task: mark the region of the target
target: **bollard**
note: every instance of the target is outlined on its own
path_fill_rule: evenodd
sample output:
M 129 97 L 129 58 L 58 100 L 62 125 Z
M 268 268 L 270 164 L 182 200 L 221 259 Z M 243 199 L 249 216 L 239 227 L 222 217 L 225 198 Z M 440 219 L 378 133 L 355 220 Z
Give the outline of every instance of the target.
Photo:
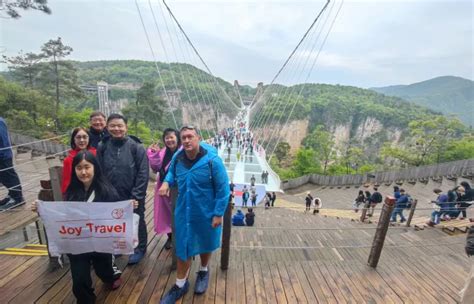
M 371 251 L 369 255 L 368 264 L 371 268 L 376 268 L 379 260 L 390 221 L 390 217 L 394 207 L 395 203 L 395 198 L 390 196 L 385 197 L 385 202 L 381 212 L 379 220 L 372 245 Z
M 406 227 L 410 227 L 411 221 L 415 211 L 417 204 L 417 200 L 415 199 L 412 204 L 411 206 L 409 215 L 406 223 Z
M 230 200 L 224 214 L 223 225 L 222 243 L 221 254 L 221 269 L 223 270 L 227 270 L 228 268 L 229 263 L 230 247 L 231 227 L 232 205 L 232 200 Z
M 370 202 L 366 202 L 364 206 L 361 213 L 360 220 L 362 222 L 364 222 L 365 221 L 367 212 L 370 207 Z

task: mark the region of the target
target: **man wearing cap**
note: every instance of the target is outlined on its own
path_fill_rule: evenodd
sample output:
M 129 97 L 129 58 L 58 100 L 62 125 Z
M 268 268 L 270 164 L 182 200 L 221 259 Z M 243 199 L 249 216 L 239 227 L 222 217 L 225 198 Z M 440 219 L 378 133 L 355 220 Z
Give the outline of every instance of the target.
M 199 254 L 201 263 L 197 276 L 194 290 L 195 294 L 202 294 L 207 290 L 209 279 L 208 265 L 213 251 L 220 247 L 223 217 L 225 211 L 229 203 L 230 194 L 228 177 L 223 163 L 217 154 L 217 150 L 204 142 L 200 142 L 201 138 L 196 128 L 192 126 L 181 127 L 180 134 L 183 149 L 174 155 L 166 177 L 159 191 L 159 195 L 169 195 L 170 191 L 169 187 L 178 187 L 178 196 L 174 213 L 176 242 L 177 268 L 176 283 L 163 297 L 160 303 L 165 304 L 175 303 L 179 299 L 187 292 L 189 287 L 188 277 L 192 257 Z

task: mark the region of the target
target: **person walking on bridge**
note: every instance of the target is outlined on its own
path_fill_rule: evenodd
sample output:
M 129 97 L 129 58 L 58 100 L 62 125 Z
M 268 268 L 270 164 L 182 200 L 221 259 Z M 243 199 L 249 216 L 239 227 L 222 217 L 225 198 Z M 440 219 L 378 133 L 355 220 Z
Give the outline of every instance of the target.
M 176 283 L 163 297 L 160 303 L 165 304 L 175 303 L 179 299 L 189 290 L 188 276 L 192 257 L 199 254 L 201 263 L 198 271 L 194 291 L 197 295 L 206 292 L 209 282 L 209 272 L 208 265 L 213 251 L 220 247 L 223 218 L 224 213 L 229 203 L 230 190 L 228 176 L 222 161 L 213 147 L 200 142 L 200 137 L 197 129 L 192 126 L 183 126 L 180 131 L 180 136 L 183 147 L 173 158 L 167 175 L 159 191 L 160 195 L 169 196 L 170 187 L 178 187 L 178 196 L 174 213 L 175 225 L 177 264 Z
M 3 210 L 14 208 L 24 204 L 24 200 L 20 180 L 13 166 L 13 154 L 7 125 L 4 119 L 0 116 L 0 183 L 4 185 L 8 191 L 8 195 L 0 201 L 0 208 Z

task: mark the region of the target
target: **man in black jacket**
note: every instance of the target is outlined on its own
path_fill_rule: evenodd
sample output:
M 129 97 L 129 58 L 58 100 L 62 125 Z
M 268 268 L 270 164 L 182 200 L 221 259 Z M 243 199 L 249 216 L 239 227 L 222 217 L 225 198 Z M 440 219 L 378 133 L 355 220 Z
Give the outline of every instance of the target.
M 139 139 L 135 137 L 127 135 L 127 119 L 123 116 L 119 114 L 111 114 L 107 121 L 107 128 L 111 136 L 103 139 L 98 148 L 97 154 L 101 167 L 108 179 L 115 187 L 121 200 L 131 200 L 138 201 L 138 208 L 134 210 L 140 217 L 138 234 L 139 238 L 139 242 L 134 254 L 129 257 L 129 264 L 136 264 L 142 259 L 146 251 L 147 245 L 147 230 L 144 216 L 145 208 L 145 200 L 149 177 L 149 167 L 146 152 Z
M 97 148 L 100 142 L 100 141 L 109 136 L 109 134 L 106 127 L 106 116 L 102 112 L 98 111 L 91 113 L 89 119 L 90 119 L 89 138 L 90 145 L 95 148 Z

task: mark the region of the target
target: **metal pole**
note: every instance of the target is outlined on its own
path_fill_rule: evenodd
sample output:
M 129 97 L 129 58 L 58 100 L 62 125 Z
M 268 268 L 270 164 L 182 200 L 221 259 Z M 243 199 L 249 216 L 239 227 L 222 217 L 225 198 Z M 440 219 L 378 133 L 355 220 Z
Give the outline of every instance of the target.
M 373 268 L 376 268 L 380 257 L 387 231 L 389 226 L 391 213 L 392 213 L 395 203 L 395 198 L 388 196 L 385 199 L 385 203 L 382 209 L 376 231 L 374 237 L 371 250 L 368 261 L 368 265 Z

